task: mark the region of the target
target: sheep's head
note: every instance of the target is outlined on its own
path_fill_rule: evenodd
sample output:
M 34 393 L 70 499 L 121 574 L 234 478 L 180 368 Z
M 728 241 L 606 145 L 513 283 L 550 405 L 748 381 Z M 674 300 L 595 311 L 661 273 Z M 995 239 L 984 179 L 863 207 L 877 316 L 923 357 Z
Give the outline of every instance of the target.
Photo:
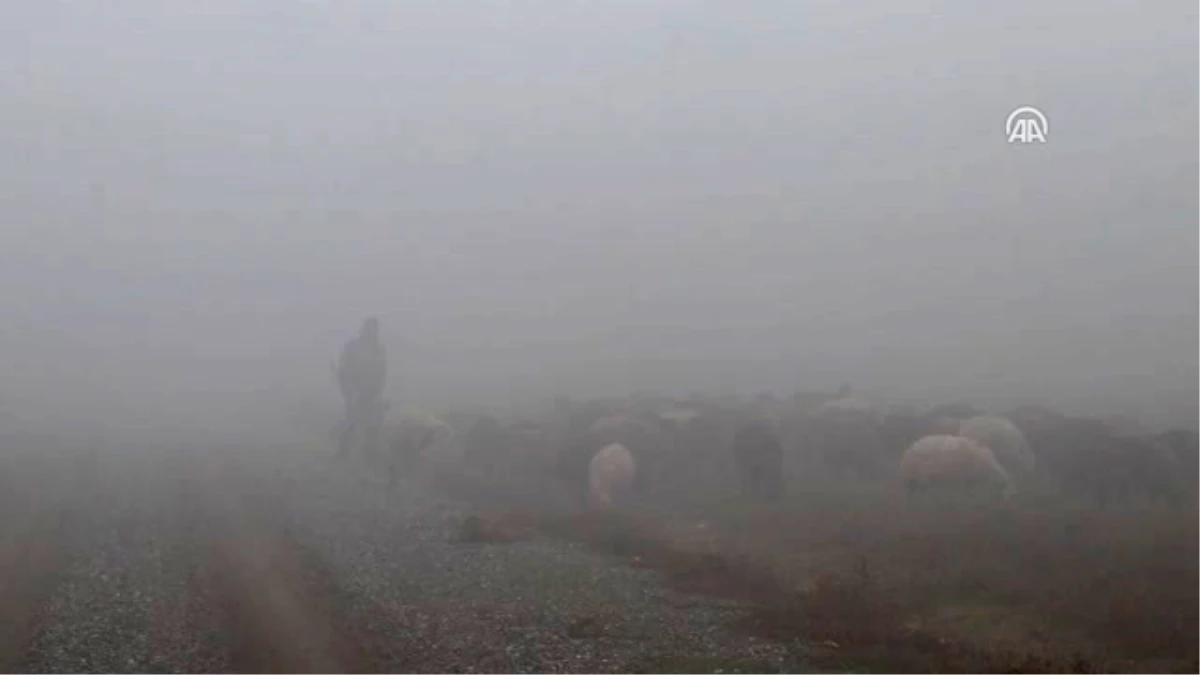
M 1016 486 L 1007 471 L 998 465 L 993 465 L 990 475 L 990 481 L 1002 500 L 1007 501 L 1011 499 L 1016 493 Z
M 593 491 L 590 496 L 590 499 L 592 508 L 600 510 L 605 510 L 611 508 L 613 500 L 610 494 L 605 491 Z
M 1010 481 L 1006 481 L 1001 490 L 1001 497 L 1003 501 L 1009 501 L 1015 496 L 1016 492 L 1015 485 Z

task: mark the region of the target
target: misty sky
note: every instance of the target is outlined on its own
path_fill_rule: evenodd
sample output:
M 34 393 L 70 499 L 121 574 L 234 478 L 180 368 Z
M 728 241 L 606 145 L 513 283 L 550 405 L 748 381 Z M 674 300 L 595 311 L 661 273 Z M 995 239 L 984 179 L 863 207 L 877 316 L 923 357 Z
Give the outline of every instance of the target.
M 432 405 L 569 391 L 822 388 L 846 381 L 890 395 L 1054 400 L 1063 404 L 1195 417 L 1198 363 L 1197 6 L 1183 1 L 926 2 L 870 1 L 381 1 L 59 2 L 9 0 L 0 14 L 0 411 L 49 405 L 144 414 L 329 393 L 328 361 L 368 312 L 381 316 L 393 361 L 393 399 Z M 1050 119 L 1047 144 L 1007 145 L 1004 118 L 1020 105 L 1037 105 Z

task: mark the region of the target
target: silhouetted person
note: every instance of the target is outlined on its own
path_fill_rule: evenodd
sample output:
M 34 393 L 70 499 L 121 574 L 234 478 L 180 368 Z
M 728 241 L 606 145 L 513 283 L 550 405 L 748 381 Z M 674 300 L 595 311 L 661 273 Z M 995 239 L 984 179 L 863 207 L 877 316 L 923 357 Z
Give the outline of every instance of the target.
M 359 335 L 344 345 L 337 366 L 337 377 L 345 403 L 345 415 L 339 441 L 339 454 L 343 456 L 352 453 L 370 454 L 375 451 L 385 412 L 384 392 L 387 375 L 387 361 L 385 349 L 380 339 L 380 330 L 378 318 L 370 317 L 363 322 Z

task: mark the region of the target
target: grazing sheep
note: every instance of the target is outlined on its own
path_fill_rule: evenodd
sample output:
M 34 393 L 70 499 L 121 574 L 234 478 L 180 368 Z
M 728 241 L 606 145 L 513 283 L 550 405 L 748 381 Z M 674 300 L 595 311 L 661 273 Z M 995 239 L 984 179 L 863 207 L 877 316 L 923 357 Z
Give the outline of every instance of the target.
M 970 404 L 960 401 L 935 406 L 926 413 L 931 418 L 953 418 L 959 420 L 963 420 L 972 417 L 982 415 L 982 411 Z
M 886 459 L 884 430 L 876 410 L 866 400 L 850 397 L 844 397 L 821 404 L 814 412 L 808 436 L 812 449 L 828 469 L 862 478 L 876 475 Z
M 1111 428 L 1117 435 L 1126 436 L 1140 436 L 1151 435 L 1152 431 L 1145 425 L 1141 422 L 1137 420 L 1124 415 L 1114 414 L 1103 417 L 1103 422 Z
M 558 449 L 552 469 L 552 474 L 566 489 L 568 495 L 587 495 L 588 474 L 589 464 L 595 453 L 594 447 L 585 436 L 572 436 L 564 439 Z
M 1063 414 L 1049 407 L 1033 404 L 1023 404 L 1013 407 L 1003 415 L 1024 430 L 1033 425 L 1043 424 L 1054 420 L 1066 419 Z
M 618 405 L 610 401 L 594 400 L 580 403 L 557 401 L 553 428 L 547 431 L 554 455 L 550 472 L 566 487 L 567 494 L 580 496 L 582 502 L 587 502 L 590 463 L 599 449 L 611 444 L 619 444 L 635 453 L 639 465 L 639 481 L 643 478 L 640 474 L 645 473 L 645 462 L 636 453 L 642 453 L 645 442 L 657 429 L 643 421 L 612 411 L 619 409 Z
M 873 417 L 876 413 L 868 401 L 855 397 L 848 396 L 823 402 L 814 411 L 815 415 L 824 416 L 831 415 L 861 417 Z
M 600 509 L 611 508 L 615 502 L 625 499 L 631 491 L 636 474 L 636 462 L 632 453 L 622 445 L 614 443 L 604 447 L 593 456 L 588 466 L 588 502 L 590 507 Z
M 482 471 L 493 471 L 507 457 L 511 449 L 509 436 L 500 420 L 490 415 L 483 415 L 476 420 L 467 433 L 464 442 L 465 461 L 473 467 Z
M 1195 430 L 1175 429 L 1158 435 L 1158 440 L 1173 451 L 1179 463 L 1181 483 L 1188 493 L 1194 496 L 1200 483 L 1195 480 L 1200 471 L 1200 437 Z
M 1185 493 L 1185 485 L 1195 480 L 1195 475 L 1182 476 L 1180 459 L 1170 447 L 1154 436 L 1113 433 L 1097 438 L 1093 444 L 1072 446 L 1067 454 L 1060 477 L 1065 487 L 1092 496 L 1100 507 L 1131 505 L 1136 498 L 1178 506 L 1182 504 L 1181 498 Z
M 1021 430 L 1009 420 L 999 416 L 974 416 L 962 422 L 958 430 L 958 435 L 971 439 L 989 448 L 997 460 L 1010 474 L 1019 473 L 1027 475 L 1035 469 L 1035 456 L 1032 449 Z
M 551 458 L 550 453 L 552 442 L 550 430 L 538 422 L 524 419 L 502 420 L 490 415 L 482 415 L 471 426 L 464 439 L 464 458 L 466 463 L 476 471 L 489 474 L 514 474 L 528 476 L 544 471 Z
M 957 435 L 959 430 L 966 418 L 951 416 L 938 415 L 940 416 L 927 416 L 924 425 L 929 434 L 934 435 Z
M 966 403 L 958 402 L 938 405 L 927 410 L 922 416 L 921 426 L 926 435 L 957 435 L 963 422 L 973 417 L 982 416 L 983 412 Z
M 1194 492 L 1195 471 L 1187 471 L 1186 457 L 1174 449 L 1168 436 L 1126 433 L 1108 420 L 1070 417 L 1058 414 L 1027 415 L 1027 434 L 1038 449 L 1039 463 L 1065 493 L 1092 499 L 1100 508 L 1132 504 L 1136 500 L 1180 505 L 1189 501 L 1185 498 Z
M 551 430 L 541 423 L 530 420 L 517 420 L 505 425 L 508 437 L 510 464 L 507 468 L 510 473 L 514 472 L 519 476 L 543 476 L 552 471 L 555 458 L 555 439 Z
M 991 450 L 971 439 L 952 435 L 933 435 L 921 438 L 906 450 L 900 462 L 900 471 L 910 495 L 920 492 L 932 487 L 947 488 L 977 488 L 982 485 L 1001 490 L 1005 499 L 1012 495 L 1012 484 L 1007 473 L 996 460 Z
M 654 413 L 652 421 L 658 426 L 663 437 L 662 478 L 675 485 L 684 484 L 694 476 L 694 471 L 697 467 L 697 458 L 690 453 L 697 439 L 699 413 L 693 410 L 674 406 Z
M 689 489 L 704 485 L 712 487 L 724 484 L 727 477 L 732 471 L 732 456 L 729 451 L 735 430 L 740 419 L 736 411 L 725 409 L 713 404 L 695 408 L 695 416 L 677 427 L 672 461 L 675 468 L 671 470 L 672 478 Z
M 889 458 L 899 458 L 910 446 L 926 436 L 935 436 L 939 434 L 955 435 L 959 428 L 958 423 L 947 423 L 948 418 L 939 418 L 935 419 L 918 412 L 913 406 L 903 405 L 894 405 L 889 407 L 880 423 L 880 433 Z
M 606 417 L 620 416 L 625 407 L 618 401 L 603 399 L 597 399 L 578 402 L 561 402 L 556 405 L 555 415 L 556 421 L 569 436 L 579 436 L 587 433 L 590 427 L 598 421 Z
M 639 493 L 646 494 L 659 485 L 669 470 L 668 456 L 669 438 L 662 427 L 645 419 L 628 415 L 610 415 L 602 418 L 593 423 L 587 433 L 587 445 L 591 448 L 601 448 L 611 444 L 619 444 L 632 453 L 637 460 L 638 472 L 634 488 Z
M 660 430 L 647 421 L 628 415 L 610 415 L 595 421 L 589 428 L 589 432 L 599 438 L 627 438 L 631 440 L 646 441 L 656 440 Z M 616 443 L 620 441 L 610 441 Z
M 733 446 L 735 464 L 739 474 L 743 497 L 762 497 L 772 500 L 782 498 L 784 491 L 783 464 L 783 448 L 777 433 L 769 422 L 759 420 L 745 423 L 735 431 Z
M 694 410 L 683 408 L 673 408 L 657 413 L 658 417 L 663 421 L 681 428 L 685 426 L 697 417 L 698 413 Z
M 461 459 L 455 432 L 449 424 L 431 415 L 411 415 L 402 418 L 389 426 L 388 433 L 390 449 L 388 465 L 389 485 L 394 487 L 397 482 L 401 468 L 417 466 L 429 466 L 442 468 L 455 463 Z

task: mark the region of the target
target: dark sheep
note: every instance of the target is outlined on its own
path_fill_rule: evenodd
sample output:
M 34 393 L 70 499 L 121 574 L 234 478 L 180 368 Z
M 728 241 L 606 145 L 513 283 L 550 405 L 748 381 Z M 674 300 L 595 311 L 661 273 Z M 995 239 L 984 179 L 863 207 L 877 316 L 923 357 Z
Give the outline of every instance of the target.
M 467 433 L 464 445 L 464 459 L 469 466 L 485 471 L 494 468 L 511 453 L 511 440 L 506 428 L 500 420 L 489 415 L 485 415 L 476 420 Z
M 1103 420 L 1047 415 L 1025 420 L 1027 438 L 1039 451 L 1047 473 L 1056 480 L 1064 491 L 1092 499 L 1100 508 L 1127 505 L 1139 497 L 1147 501 L 1178 505 L 1184 486 L 1181 463 L 1169 445 L 1152 435 L 1122 433 Z M 1195 475 L 1185 477 L 1188 482 L 1194 480 Z
M 1180 465 L 1180 479 L 1191 494 L 1195 495 L 1200 484 L 1200 438 L 1196 431 L 1184 429 L 1175 429 L 1163 433 L 1158 437 L 1159 441 L 1172 450 Z
M 816 455 L 826 467 L 836 472 L 866 478 L 877 476 L 888 457 L 885 451 L 885 437 L 879 419 L 866 403 L 853 399 L 839 399 L 822 405 L 816 410 L 810 423 L 808 441 Z
M 924 418 L 913 410 L 901 408 L 886 411 L 880 425 L 880 433 L 885 452 L 890 459 L 897 461 L 910 446 L 918 440 L 934 433 L 933 426 Z
M 983 411 L 968 403 L 962 402 L 953 402 L 935 406 L 926 413 L 929 418 L 952 418 L 960 420 L 966 419 L 983 414 Z
M 1092 456 L 1081 462 L 1077 469 L 1087 488 L 1093 492 L 1101 506 L 1129 504 L 1138 495 L 1150 501 L 1176 505 L 1179 499 L 1178 462 L 1169 449 L 1150 436 L 1118 436 L 1109 437 L 1093 449 Z
M 740 425 L 734 435 L 733 444 L 734 461 L 739 475 L 742 495 L 749 498 L 765 498 L 772 501 L 781 499 L 785 490 L 783 475 L 783 448 L 778 436 L 770 424 L 764 421 L 752 421 Z

